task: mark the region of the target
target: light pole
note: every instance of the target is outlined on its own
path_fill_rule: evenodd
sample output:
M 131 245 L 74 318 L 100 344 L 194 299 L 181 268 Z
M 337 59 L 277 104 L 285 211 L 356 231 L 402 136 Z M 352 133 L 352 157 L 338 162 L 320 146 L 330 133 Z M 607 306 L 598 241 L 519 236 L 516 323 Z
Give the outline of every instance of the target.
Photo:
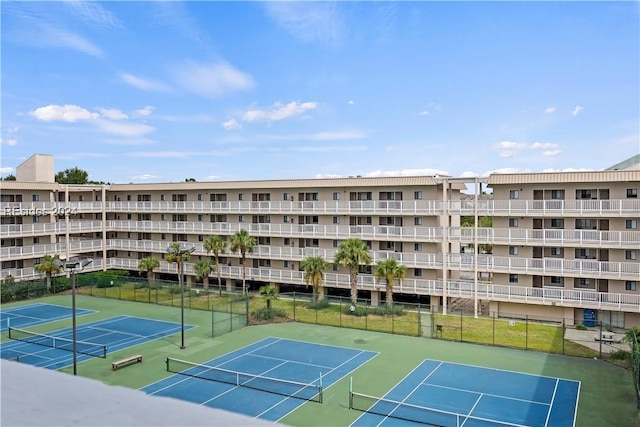
M 183 262 L 188 259 L 191 254 L 197 249 L 194 247 L 188 249 L 182 248 L 177 244 L 174 244 L 169 247 L 167 251 L 169 255 L 169 261 L 177 263 L 179 285 L 180 289 L 181 301 L 181 349 L 185 349 L 184 338 L 184 332 L 185 328 L 184 323 L 184 291 L 183 268 Z
M 61 267 L 70 274 L 72 285 L 72 342 L 73 364 L 73 375 L 77 375 L 77 338 L 76 315 L 76 273 L 81 271 L 94 261 L 91 259 L 80 260 L 78 256 L 73 256 L 66 260 L 67 261 L 56 260 L 55 264 L 59 267 Z

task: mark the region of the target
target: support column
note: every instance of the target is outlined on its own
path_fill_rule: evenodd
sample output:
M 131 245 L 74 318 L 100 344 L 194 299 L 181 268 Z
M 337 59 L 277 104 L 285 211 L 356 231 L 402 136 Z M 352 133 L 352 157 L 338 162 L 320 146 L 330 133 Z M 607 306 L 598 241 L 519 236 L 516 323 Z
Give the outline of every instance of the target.
M 229 292 L 234 292 L 235 290 L 235 279 L 229 278 L 225 279 L 221 279 L 225 281 L 226 285 L 226 290 Z
M 381 295 L 381 291 L 380 291 L 375 290 L 371 291 L 371 306 L 375 307 L 379 306 L 380 297 Z

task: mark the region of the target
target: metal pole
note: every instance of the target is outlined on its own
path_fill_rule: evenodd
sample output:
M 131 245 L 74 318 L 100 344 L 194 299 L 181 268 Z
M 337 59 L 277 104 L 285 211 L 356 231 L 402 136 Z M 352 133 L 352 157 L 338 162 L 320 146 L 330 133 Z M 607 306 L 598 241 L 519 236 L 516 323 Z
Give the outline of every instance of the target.
M 181 349 L 185 349 L 184 340 L 184 289 L 182 273 L 182 259 L 178 264 L 178 272 L 181 295 Z
M 77 355 L 76 316 L 76 275 L 74 270 L 72 268 L 71 272 L 72 282 L 72 339 L 73 361 L 73 375 L 77 375 Z

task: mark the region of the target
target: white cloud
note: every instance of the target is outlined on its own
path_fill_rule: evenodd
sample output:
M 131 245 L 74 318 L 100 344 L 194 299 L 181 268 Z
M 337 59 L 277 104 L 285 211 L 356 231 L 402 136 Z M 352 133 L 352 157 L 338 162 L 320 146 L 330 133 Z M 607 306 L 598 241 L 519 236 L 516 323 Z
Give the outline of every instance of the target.
M 487 176 L 491 174 L 507 174 L 526 173 L 530 171 L 528 170 L 519 169 L 513 168 L 501 168 L 499 169 L 491 170 L 485 173 L 484 176 Z
M 160 177 L 150 174 L 141 174 L 143 175 L 138 175 L 130 176 L 130 179 L 134 181 L 141 181 L 155 179 L 159 178 Z
M 100 113 L 102 117 L 113 120 L 121 120 L 128 119 L 128 115 L 123 112 L 117 109 L 99 109 Z
M 417 114 L 420 116 L 425 116 L 429 115 L 429 112 L 425 110 L 422 111 Z
M 543 151 L 542 155 L 546 157 L 555 157 L 561 154 L 562 152 L 561 150 L 557 149 L 555 150 L 547 150 Z
M 545 113 L 554 113 L 556 110 L 556 108 L 552 106 L 553 107 L 549 107 L 545 109 Z
M 430 168 L 426 168 L 422 169 L 406 169 L 395 171 L 387 171 L 379 170 L 370 172 L 365 174 L 364 176 L 369 177 L 383 177 L 406 176 L 426 176 L 445 175 L 449 175 L 448 172 Z
M 101 49 L 85 39 L 81 36 L 66 30 L 42 24 L 41 26 L 43 30 L 42 38 L 41 42 L 46 45 L 52 45 L 58 47 L 70 48 L 95 57 L 100 57 L 104 54 Z
M 343 16 L 336 4 L 327 2 L 265 2 L 264 5 L 268 14 L 278 25 L 295 38 L 303 42 L 316 42 L 332 46 L 339 45 L 345 34 L 345 25 Z
M 220 179 L 220 177 L 215 175 L 208 175 L 206 178 L 205 176 L 206 180 L 216 180 Z
M 546 143 L 534 142 L 531 146 L 532 149 L 545 149 L 554 148 L 558 147 L 558 144 L 552 143 Z
M 247 122 L 260 121 L 267 121 L 269 122 L 281 120 L 292 117 L 301 115 L 317 107 L 317 102 L 305 102 L 301 103 L 293 101 L 287 104 L 282 104 L 278 102 L 269 110 L 249 110 L 243 115 L 242 120 Z
M 235 119 L 230 119 L 222 123 L 222 127 L 227 130 L 233 130 L 238 129 L 242 127 Z
M 7 139 L 3 138 L 0 138 L 0 145 L 13 146 L 17 145 L 17 140 L 12 138 Z
M 523 143 L 516 142 L 510 141 L 501 141 L 501 142 L 491 145 L 491 148 L 499 152 L 499 156 L 503 158 L 507 158 L 516 156 L 518 152 L 519 152 L 527 148 L 527 144 Z
M 127 153 L 127 156 L 133 157 L 148 158 L 178 158 L 183 159 L 192 157 L 192 156 L 201 154 L 203 153 L 198 153 L 182 151 L 161 151 L 157 152 L 133 152 Z
M 119 76 L 124 82 L 138 89 L 145 91 L 156 91 L 165 92 L 170 91 L 170 87 L 166 84 L 162 82 L 153 80 L 145 79 L 138 77 L 128 73 L 120 73 Z
M 116 25 L 118 22 L 113 14 L 98 3 L 93 1 L 67 1 L 63 3 L 71 8 L 74 13 L 79 16 L 82 22 L 88 22 L 95 24 L 103 25 L 108 27 Z
M 99 118 L 99 114 L 91 112 L 77 105 L 47 105 L 49 106 L 40 107 L 30 113 L 35 118 L 42 121 L 63 121 L 72 123 L 81 120 L 90 120 Z
M 465 171 L 460 174 L 461 179 L 462 178 L 471 178 L 480 176 L 476 173 L 471 171 Z
M 333 179 L 340 178 L 344 177 L 342 175 L 334 174 L 318 174 L 313 178 L 318 179 Z
M 369 136 L 364 132 L 355 130 L 353 131 L 317 132 L 318 133 L 300 134 L 286 134 L 282 135 L 270 134 L 260 134 L 255 137 L 259 139 L 274 141 L 287 141 L 310 140 L 320 141 L 343 140 L 363 139 Z
M 355 102 L 352 100 L 350 100 L 346 103 L 349 105 L 354 105 Z
M 100 119 L 95 121 L 94 124 L 101 130 L 107 133 L 125 136 L 130 136 L 132 137 L 145 135 L 155 131 L 154 127 L 145 124 L 135 123 L 126 123 Z
M 548 168 L 542 171 L 543 173 L 547 173 L 568 172 L 584 172 L 593 171 L 596 169 L 584 168 L 572 168 L 558 169 Z
M 233 92 L 249 90 L 254 86 L 253 78 L 249 75 L 236 69 L 226 62 L 219 62 L 212 64 L 203 64 L 192 62 L 188 62 L 185 66 L 176 72 L 176 77 L 179 83 L 187 90 L 195 94 L 205 97 L 219 97 Z
M 141 109 L 135 110 L 131 114 L 135 117 L 146 117 L 150 116 L 155 109 L 155 107 L 147 105 Z
M 583 109 L 584 108 L 578 105 L 577 105 L 571 113 L 575 118 Z
M 9 174 L 15 171 L 13 167 L 0 167 L 0 173 L 3 174 Z

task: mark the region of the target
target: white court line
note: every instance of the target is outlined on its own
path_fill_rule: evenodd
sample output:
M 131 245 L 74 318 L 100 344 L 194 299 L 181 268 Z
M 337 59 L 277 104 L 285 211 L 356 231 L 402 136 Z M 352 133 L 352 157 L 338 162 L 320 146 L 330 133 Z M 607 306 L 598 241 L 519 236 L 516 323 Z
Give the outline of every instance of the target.
M 492 393 L 488 393 L 453 387 L 427 383 L 423 383 L 423 385 L 445 389 L 451 390 L 471 393 L 476 394 L 482 394 L 486 396 L 494 397 L 511 400 L 537 404 L 539 405 L 550 406 L 552 403 L 541 402 L 513 397 L 493 394 Z
M 547 415 L 545 422 L 545 427 L 549 424 L 548 423 L 551 413 L 551 409 L 553 408 L 553 403 L 555 399 L 556 394 L 559 383 L 559 380 L 556 380 L 556 384 L 555 385 L 554 390 Z

